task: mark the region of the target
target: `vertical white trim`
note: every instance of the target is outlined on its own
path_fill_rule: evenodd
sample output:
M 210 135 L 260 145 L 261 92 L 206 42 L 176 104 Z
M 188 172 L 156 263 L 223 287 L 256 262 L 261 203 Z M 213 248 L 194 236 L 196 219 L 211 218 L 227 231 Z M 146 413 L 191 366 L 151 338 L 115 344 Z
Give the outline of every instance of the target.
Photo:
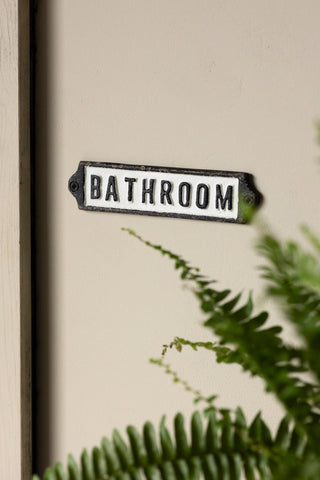
M 29 0 L 0 0 L 0 410 L 1 414 L 0 429 L 0 477 L 7 480 L 30 479 L 31 457 L 31 341 L 30 228 L 30 111 L 29 90 L 30 86 L 29 45 Z

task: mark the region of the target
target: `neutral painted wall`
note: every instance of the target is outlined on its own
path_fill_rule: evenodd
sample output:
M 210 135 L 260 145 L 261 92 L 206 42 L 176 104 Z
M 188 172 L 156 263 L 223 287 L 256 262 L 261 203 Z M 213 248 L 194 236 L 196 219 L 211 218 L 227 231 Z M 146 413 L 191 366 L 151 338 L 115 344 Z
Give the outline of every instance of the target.
M 120 231 L 123 226 L 132 228 L 145 237 L 180 253 L 227 286 L 240 290 L 252 289 L 259 302 L 262 285 L 256 268 L 260 261 L 252 248 L 257 234 L 255 227 L 173 219 L 81 212 L 67 189 L 67 182 L 81 160 L 247 171 L 253 173 L 266 201 L 261 213 L 274 230 L 283 236 L 298 235 L 298 224 L 303 221 L 318 227 L 319 153 L 315 139 L 314 121 L 320 113 L 319 15 L 320 3 L 316 0 L 251 0 L 111 1 L 57 0 L 49 6 L 40 2 L 38 27 L 39 31 L 38 114 L 38 272 L 38 320 L 49 338 L 44 365 L 51 364 L 50 377 L 51 385 L 39 395 L 49 408 L 52 429 L 51 460 L 64 459 L 68 451 L 79 453 L 81 447 L 94 445 L 116 425 L 122 430 L 129 423 L 140 425 L 147 418 L 156 422 L 167 412 L 169 422 L 177 410 L 192 411 L 192 398 L 147 361 L 150 356 L 159 356 L 162 344 L 179 335 L 192 339 L 211 339 L 203 328 L 196 301 L 182 286 L 169 262 Z M 210 355 L 186 351 L 181 355 L 171 353 L 171 364 L 205 393 L 219 393 L 218 404 L 232 407 L 241 404 L 250 418 L 261 408 L 266 419 L 275 425 L 282 412 L 272 398 L 264 394 L 260 381 L 249 378 L 234 367 L 218 367 Z

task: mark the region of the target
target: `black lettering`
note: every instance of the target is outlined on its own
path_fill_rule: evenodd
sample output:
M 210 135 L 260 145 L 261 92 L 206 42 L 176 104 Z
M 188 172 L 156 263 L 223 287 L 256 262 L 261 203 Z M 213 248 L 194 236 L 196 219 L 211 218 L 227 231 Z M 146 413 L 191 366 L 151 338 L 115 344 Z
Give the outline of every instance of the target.
M 227 204 L 228 202 L 228 210 L 232 210 L 233 206 L 233 186 L 229 185 L 227 188 L 225 196 L 223 197 L 221 185 L 216 185 L 216 208 L 225 210 Z M 220 202 L 220 207 L 219 205 Z
M 188 207 L 190 206 L 191 194 L 191 186 L 190 184 L 186 182 L 182 182 L 179 186 L 179 204 L 184 207 Z
M 116 177 L 114 176 L 109 176 L 105 200 L 109 200 L 112 195 L 114 201 L 118 201 L 118 194 Z
M 167 203 L 171 205 L 173 203 L 171 198 L 170 193 L 172 189 L 172 183 L 169 181 L 162 180 L 161 182 L 161 186 L 160 199 L 161 203 L 164 204 L 166 198 Z
M 209 199 L 209 187 L 205 184 L 199 184 L 197 187 L 196 199 L 196 203 L 197 207 L 201 209 L 205 209 L 208 207 Z
M 125 182 L 128 182 L 128 201 L 133 201 L 133 183 L 137 181 L 137 179 L 135 178 L 125 177 Z
M 96 175 L 91 175 L 91 199 L 99 199 L 101 194 L 100 186 L 101 182 L 101 177 Z
M 142 194 L 142 203 L 146 203 L 146 195 L 149 195 L 149 203 L 154 204 L 154 189 L 155 179 L 150 179 L 149 187 L 147 187 L 147 179 L 143 179 Z

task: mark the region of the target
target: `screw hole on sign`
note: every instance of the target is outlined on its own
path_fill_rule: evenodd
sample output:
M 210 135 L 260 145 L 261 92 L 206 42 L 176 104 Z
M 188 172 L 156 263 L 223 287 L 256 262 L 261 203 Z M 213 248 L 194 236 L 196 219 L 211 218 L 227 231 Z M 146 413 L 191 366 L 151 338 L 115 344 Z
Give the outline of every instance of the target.
M 72 192 L 76 192 L 78 190 L 79 186 L 79 184 L 77 182 L 73 181 L 71 182 L 70 183 L 70 189 Z
M 245 198 L 245 203 L 248 205 L 253 205 L 254 201 L 254 200 L 253 196 L 249 195 L 246 195 Z

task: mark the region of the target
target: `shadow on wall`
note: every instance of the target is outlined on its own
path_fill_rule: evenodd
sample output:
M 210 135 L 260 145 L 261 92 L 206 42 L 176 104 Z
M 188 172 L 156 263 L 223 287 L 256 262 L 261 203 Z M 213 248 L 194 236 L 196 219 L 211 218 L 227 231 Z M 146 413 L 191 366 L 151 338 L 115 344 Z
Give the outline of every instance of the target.
M 50 273 L 49 254 L 51 247 L 51 235 L 49 221 L 48 209 L 50 194 L 50 181 L 49 183 L 51 165 L 50 150 L 50 122 L 49 99 L 51 86 L 50 75 L 50 39 L 49 4 L 47 0 L 39 2 L 33 1 L 32 34 L 33 74 L 32 83 L 33 116 L 32 123 L 33 193 L 33 278 L 34 282 L 33 297 L 33 462 L 32 471 L 42 472 L 51 461 L 51 435 L 52 431 L 51 418 L 51 390 L 52 368 L 50 351 L 51 323 Z

